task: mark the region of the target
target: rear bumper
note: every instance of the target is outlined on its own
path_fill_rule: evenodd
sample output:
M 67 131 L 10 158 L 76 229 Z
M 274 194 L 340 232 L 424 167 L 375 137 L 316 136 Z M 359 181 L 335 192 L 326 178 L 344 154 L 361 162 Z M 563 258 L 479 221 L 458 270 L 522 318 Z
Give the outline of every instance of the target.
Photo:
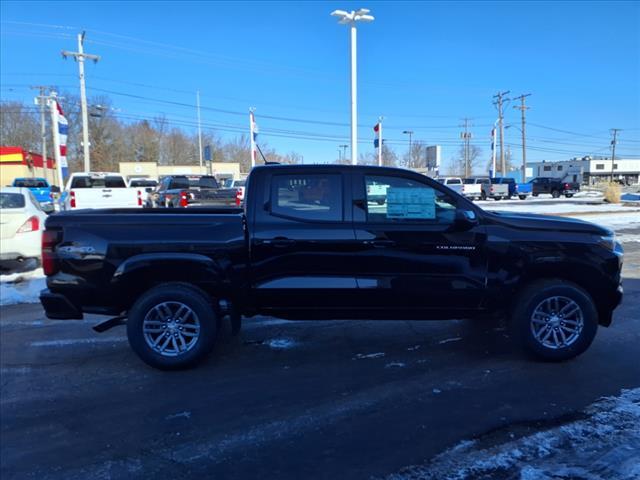
M 48 318 L 53 319 L 82 319 L 84 314 L 63 295 L 50 292 L 47 288 L 40 293 L 40 301 Z

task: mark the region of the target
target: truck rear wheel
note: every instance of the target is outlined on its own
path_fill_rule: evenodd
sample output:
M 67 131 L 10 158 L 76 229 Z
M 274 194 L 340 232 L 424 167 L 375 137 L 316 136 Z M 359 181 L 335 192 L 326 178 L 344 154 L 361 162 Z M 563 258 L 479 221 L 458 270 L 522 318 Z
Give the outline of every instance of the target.
M 129 311 L 127 325 L 127 333 L 130 346 L 143 361 L 154 368 L 165 370 L 188 368 L 202 360 L 211 350 L 217 335 L 218 323 L 216 314 L 206 294 L 191 285 L 179 283 L 166 283 L 149 290 L 140 297 Z
M 564 361 L 580 355 L 590 346 L 596 334 L 598 323 L 598 316 L 592 297 L 576 284 L 560 279 L 547 279 L 534 282 L 525 287 L 515 299 L 510 324 L 512 337 L 517 345 L 536 358 L 547 361 Z
M 560 196 L 560 192 L 557 190 L 553 190 L 551 193 L 552 197 L 555 198 L 559 198 Z
M 565 194 L 565 197 L 568 198 L 572 198 L 573 196 L 573 194 L 569 193 Z
M 525 195 L 519 195 L 519 199 L 522 200 L 524 200 L 528 197 Z

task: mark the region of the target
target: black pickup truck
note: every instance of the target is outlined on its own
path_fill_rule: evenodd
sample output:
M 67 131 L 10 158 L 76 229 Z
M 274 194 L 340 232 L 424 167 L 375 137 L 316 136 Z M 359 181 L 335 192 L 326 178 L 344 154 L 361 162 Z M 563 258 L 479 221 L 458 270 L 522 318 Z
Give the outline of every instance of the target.
M 564 360 L 580 354 L 591 344 L 599 324 L 608 326 L 622 297 L 621 275 L 622 249 L 611 231 L 587 222 L 536 215 L 487 212 L 428 177 L 407 170 L 364 166 L 268 166 L 255 167 L 249 176 L 244 209 L 200 209 L 100 210 L 65 212 L 48 218 L 43 238 L 42 260 L 48 287 L 39 297 L 50 319 L 81 319 L 84 312 L 116 316 L 95 328 L 101 330 L 126 321 L 129 344 L 144 361 L 155 367 L 166 369 L 192 366 L 212 349 L 221 318 L 228 314 L 237 330 L 241 317 L 262 314 L 288 319 L 457 319 L 502 315 L 509 319 L 515 342 L 542 360 Z M 375 198 L 366 197 L 373 190 Z
M 581 184 L 573 182 L 567 182 L 560 179 L 547 177 L 538 177 L 530 181 L 532 188 L 532 195 L 535 197 L 541 194 L 550 194 L 553 198 L 557 198 L 563 195 L 568 198 L 571 198 L 574 194 L 579 192 Z
M 152 207 L 169 208 L 204 206 L 218 207 L 225 206 L 240 206 L 239 189 L 235 188 L 222 188 L 214 176 L 202 175 L 188 176 L 184 175 L 164 176 L 155 191 L 150 193 L 150 202 Z

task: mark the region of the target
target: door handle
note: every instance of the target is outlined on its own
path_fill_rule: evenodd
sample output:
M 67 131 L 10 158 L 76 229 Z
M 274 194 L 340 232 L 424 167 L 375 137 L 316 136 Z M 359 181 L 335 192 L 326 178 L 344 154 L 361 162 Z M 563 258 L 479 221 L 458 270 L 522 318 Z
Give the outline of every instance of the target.
M 364 241 L 363 244 L 368 246 L 372 246 L 375 248 L 385 248 L 392 247 L 396 245 L 396 242 L 391 240 L 370 240 L 368 241 Z
M 291 246 L 297 242 L 295 240 L 284 237 L 276 237 L 272 239 L 266 239 L 256 240 L 256 244 L 269 245 L 280 248 Z

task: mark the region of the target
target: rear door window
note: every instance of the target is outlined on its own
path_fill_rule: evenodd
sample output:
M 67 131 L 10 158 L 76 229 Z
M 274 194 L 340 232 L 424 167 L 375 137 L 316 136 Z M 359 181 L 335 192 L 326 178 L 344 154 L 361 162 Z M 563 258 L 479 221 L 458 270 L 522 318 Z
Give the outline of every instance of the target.
M 18 209 L 25 208 L 26 204 L 24 195 L 18 193 L 14 193 L 0 192 L 0 209 Z
M 307 174 L 303 175 L 274 175 L 272 179 L 270 209 L 273 215 L 308 221 L 330 221 L 339 222 L 343 220 L 342 201 L 342 179 L 340 174 Z
M 456 201 L 448 195 L 425 184 L 406 178 L 394 176 L 375 176 L 365 176 L 365 181 L 367 201 L 367 221 L 371 223 L 394 223 L 415 222 L 439 224 L 450 224 L 454 221 L 456 205 Z

